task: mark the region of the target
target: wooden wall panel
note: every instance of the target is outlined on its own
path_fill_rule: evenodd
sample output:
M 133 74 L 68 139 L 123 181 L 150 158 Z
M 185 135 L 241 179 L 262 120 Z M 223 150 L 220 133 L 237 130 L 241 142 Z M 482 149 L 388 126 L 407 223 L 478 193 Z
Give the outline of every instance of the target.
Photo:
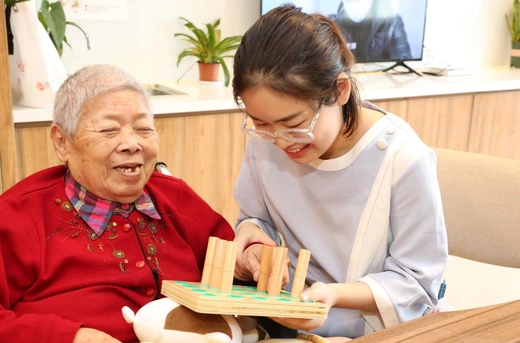
M 17 161 L 16 154 L 14 126 L 12 111 L 12 102 L 11 95 L 10 76 L 8 62 L 7 33 L 4 6 L 4 0 L 0 0 L 1 9 L 0 18 L 0 193 L 15 184 L 17 178 L 15 165 Z
M 239 130 L 243 115 L 238 113 L 226 115 L 190 117 L 186 118 L 186 157 L 184 162 L 186 166 L 186 172 L 185 179 L 216 211 L 220 213 L 233 225 L 238 214 L 238 208 L 234 201 L 233 192 L 234 182 L 238 174 L 242 155 L 245 148 L 245 138 Z
M 520 91 L 506 91 L 508 92 L 484 93 L 475 95 L 475 103 L 473 111 L 473 118 L 470 129 L 470 135 L 468 151 L 515 159 L 520 159 Z
M 469 137 L 469 129 L 471 121 L 471 115 L 473 100 L 473 95 L 455 95 L 453 96 L 448 96 L 425 98 L 409 99 L 406 119 L 425 143 L 429 146 L 459 150 L 467 150 Z
M 53 143 L 50 137 L 51 122 L 46 127 L 46 139 L 47 159 L 47 164 L 49 167 L 63 164 L 63 162 L 59 160 L 56 154 Z
M 159 158 L 166 163 L 173 175 L 184 180 L 215 210 L 223 215 L 232 226 L 238 215 L 238 209 L 233 196 L 233 189 L 235 180 L 238 175 L 245 146 L 246 139 L 239 129 L 243 117 L 242 113 L 232 113 L 230 114 L 223 114 L 191 116 L 180 118 L 161 118 L 156 120 L 156 126 L 161 138 Z
M 377 106 L 378 106 L 387 111 L 397 115 L 402 118 L 402 119 L 407 120 L 408 107 L 408 100 L 393 100 L 389 101 L 374 101 L 373 103 Z
M 169 169 L 174 176 L 183 178 L 185 174 L 185 166 L 184 162 L 186 158 L 185 145 L 185 121 L 186 117 L 162 117 L 160 118 L 156 118 L 155 123 L 156 128 L 159 135 L 160 141 L 158 160 L 166 163 Z
M 50 124 L 43 124 L 28 124 L 17 126 L 15 131 L 16 139 L 16 146 L 18 157 L 16 167 L 19 179 L 23 178 L 41 170 L 61 163 L 56 156 L 50 137 Z

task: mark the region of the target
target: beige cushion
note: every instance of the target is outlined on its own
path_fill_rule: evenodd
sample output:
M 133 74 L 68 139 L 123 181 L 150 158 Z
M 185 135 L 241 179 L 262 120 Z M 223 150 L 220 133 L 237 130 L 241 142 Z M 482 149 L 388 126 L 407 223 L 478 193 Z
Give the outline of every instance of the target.
M 472 153 L 442 149 L 435 149 L 438 161 L 438 175 L 448 235 L 449 255 L 447 268 L 444 276 L 447 282 L 446 298 L 453 308 L 459 310 L 485 306 L 520 299 L 520 161 Z
M 448 235 L 449 254 L 472 260 L 509 267 L 520 268 L 520 161 L 479 154 L 443 149 L 435 149 L 438 160 L 438 175 Z

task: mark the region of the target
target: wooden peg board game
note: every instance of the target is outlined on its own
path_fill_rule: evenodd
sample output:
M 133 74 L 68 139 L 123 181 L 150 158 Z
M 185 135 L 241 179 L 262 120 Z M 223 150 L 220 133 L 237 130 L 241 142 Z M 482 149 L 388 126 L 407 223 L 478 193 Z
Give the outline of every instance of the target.
M 291 293 L 281 290 L 281 286 L 287 251 L 286 247 L 270 247 L 264 246 L 259 278 L 258 287 L 232 285 L 236 255 L 236 242 L 224 241 L 214 237 L 210 237 L 207 250 L 201 282 L 191 282 L 163 280 L 161 293 L 166 296 L 196 312 L 215 314 L 299 318 L 327 318 L 328 308 L 321 302 L 307 302 L 300 300 L 299 296 L 303 289 L 306 274 L 310 256 L 310 251 L 302 249 L 300 252 L 293 282 L 293 288 Z M 269 289 L 265 286 L 270 278 Z
M 231 292 L 220 292 L 219 289 L 212 288 L 197 282 L 188 282 L 163 280 L 161 293 L 196 312 L 218 314 L 277 317 L 300 318 L 326 318 L 328 310 L 324 304 L 317 302 L 305 302 L 297 298 L 291 296 L 290 293 L 282 290 L 279 295 L 272 296 L 265 292 L 257 291 L 256 287 L 252 286 L 243 286 L 233 285 Z

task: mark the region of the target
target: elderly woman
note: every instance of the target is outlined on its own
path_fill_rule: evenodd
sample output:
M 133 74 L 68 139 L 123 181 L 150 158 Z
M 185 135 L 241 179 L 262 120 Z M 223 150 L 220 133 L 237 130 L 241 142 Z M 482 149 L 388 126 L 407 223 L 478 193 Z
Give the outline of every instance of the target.
M 160 296 L 161 281 L 166 279 L 200 281 L 209 235 L 232 240 L 234 235 L 232 228 L 181 180 L 154 172 L 159 142 L 146 94 L 135 79 L 117 67 L 106 65 L 92 65 L 79 70 L 65 81 L 56 95 L 51 136 L 57 155 L 64 165 L 46 169 L 24 179 L 0 196 L 0 292 L 0 342 L 129 342 L 137 340 L 131 325 L 125 322 L 121 312 L 123 305 L 135 310 Z

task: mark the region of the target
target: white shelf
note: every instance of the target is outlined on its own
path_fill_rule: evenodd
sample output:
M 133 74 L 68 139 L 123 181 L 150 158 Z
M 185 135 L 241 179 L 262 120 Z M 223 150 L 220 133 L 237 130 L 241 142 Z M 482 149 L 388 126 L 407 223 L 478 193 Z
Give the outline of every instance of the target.
M 362 98 L 369 100 L 390 100 L 415 97 L 426 97 L 443 95 L 486 92 L 514 90 L 520 89 L 520 69 L 504 67 L 482 69 L 474 75 L 464 76 L 431 76 L 427 75 L 420 77 L 414 74 L 370 73 L 353 75 L 359 86 Z M 179 114 L 209 112 L 236 111 L 237 109 L 233 99 L 231 86 L 225 87 L 221 84 L 208 84 L 190 80 L 178 82 L 156 82 L 183 91 L 189 95 L 155 96 L 151 98 L 151 107 L 155 115 L 168 114 Z M 36 108 L 13 106 L 14 123 L 47 122 L 52 122 L 52 107 Z

